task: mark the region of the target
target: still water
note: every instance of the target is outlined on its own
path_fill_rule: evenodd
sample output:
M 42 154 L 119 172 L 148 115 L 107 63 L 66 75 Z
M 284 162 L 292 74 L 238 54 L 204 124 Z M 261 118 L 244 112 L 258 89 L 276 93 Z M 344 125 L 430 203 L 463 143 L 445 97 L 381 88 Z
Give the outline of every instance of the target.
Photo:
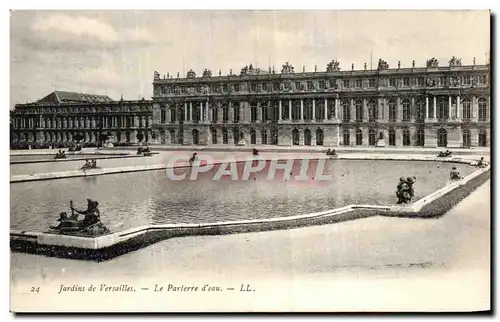
M 327 210 L 351 204 L 366 204 L 387 205 L 396 203 L 395 191 L 398 179 L 403 176 L 416 176 L 415 201 L 446 185 L 452 165 L 435 162 L 417 161 L 411 162 L 411 168 L 407 161 L 327 160 L 322 173 L 332 175 L 332 180 L 318 181 L 315 177 L 317 161 L 311 161 L 307 181 L 296 181 L 302 161 L 295 160 L 289 181 L 285 179 L 281 170 L 273 180 L 267 180 L 269 161 L 264 170 L 250 177 L 248 181 L 232 180 L 228 175 L 217 181 L 212 179 L 217 171 L 217 167 L 199 176 L 197 180 L 171 181 L 164 170 L 55 180 L 11 184 L 11 229 L 35 231 L 46 231 L 48 226 L 56 223 L 60 211 L 69 211 L 69 201 L 73 200 L 76 208 L 84 210 L 87 198 L 99 201 L 102 222 L 114 232 L 147 224 L 158 224 L 201 223 L 289 216 Z M 474 171 L 474 167 L 459 165 L 460 174 L 467 175 Z M 239 164 L 237 170 L 241 175 L 243 165 Z

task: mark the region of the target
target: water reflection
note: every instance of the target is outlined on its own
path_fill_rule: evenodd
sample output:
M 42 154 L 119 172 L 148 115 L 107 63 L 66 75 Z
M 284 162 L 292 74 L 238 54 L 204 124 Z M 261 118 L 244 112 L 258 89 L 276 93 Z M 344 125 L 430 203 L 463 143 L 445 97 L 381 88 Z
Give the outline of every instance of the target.
M 371 161 L 331 160 L 326 162 L 324 173 L 334 176 L 330 181 L 317 181 L 315 170 L 316 161 L 312 161 L 307 181 L 296 181 L 300 171 L 300 161 L 295 161 L 291 179 L 286 181 L 281 170 L 274 180 L 267 180 L 268 170 L 257 173 L 248 181 L 232 181 L 228 175 L 217 181 L 212 180 L 217 172 L 217 168 L 201 174 L 196 181 L 185 180 L 175 181 L 168 179 L 165 171 L 153 171 L 67 179 L 11 184 L 11 229 L 43 231 L 56 220 L 59 212 L 68 210 L 68 201 L 73 198 L 76 208 L 84 208 L 86 197 L 99 201 L 102 220 L 113 232 L 151 223 L 195 223 L 265 218 L 281 216 L 288 216 L 326 210 L 354 203 L 386 205 L 396 203 L 395 191 L 398 178 L 402 176 L 417 176 L 415 201 L 447 184 L 450 166 L 432 162 L 412 162 L 412 171 L 408 172 L 408 161 Z M 464 176 L 470 173 L 475 169 L 463 166 L 460 170 Z M 243 173 L 243 165 L 237 167 L 238 176 Z M 176 172 L 189 174 L 190 169 Z

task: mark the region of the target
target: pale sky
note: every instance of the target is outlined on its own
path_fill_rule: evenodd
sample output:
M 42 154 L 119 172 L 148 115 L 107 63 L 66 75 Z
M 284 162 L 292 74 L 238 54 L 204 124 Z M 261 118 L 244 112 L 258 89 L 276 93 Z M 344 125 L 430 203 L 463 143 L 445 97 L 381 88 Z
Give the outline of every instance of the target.
M 242 67 L 250 63 L 265 70 L 274 65 L 277 72 L 281 70 L 281 65 L 288 61 L 300 72 L 304 64 L 307 71 L 313 71 L 315 63 L 320 71 L 325 70 L 326 64 L 333 59 L 340 61 L 341 70 L 350 70 L 353 62 L 356 69 L 362 69 L 365 62 L 370 66 L 370 51 L 374 69 L 379 58 L 385 59 L 394 68 L 400 60 L 402 67 L 410 67 L 414 59 L 417 66 L 424 66 L 427 59 L 435 56 L 443 67 L 452 56 L 462 57 L 462 64 L 471 64 L 475 56 L 477 64 L 484 64 L 490 49 L 490 17 L 488 11 L 99 11 L 13 11 L 11 15 L 10 59 L 11 63 L 11 109 L 14 104 L 35 101 L 55 90 L 62 90 L 107 95 L 116 100 L 123 94 L 124 99 L 150 98 L 153 91 L 152 82 L 155 69 L 162 75 L 169 73 L 175 76 L 179 71 L 183 76 L 191 67 L 199 76 L 204 68 L 211 69 L 214 76 L 221 69 L 224 76 L 231 70 L 238 75 Z

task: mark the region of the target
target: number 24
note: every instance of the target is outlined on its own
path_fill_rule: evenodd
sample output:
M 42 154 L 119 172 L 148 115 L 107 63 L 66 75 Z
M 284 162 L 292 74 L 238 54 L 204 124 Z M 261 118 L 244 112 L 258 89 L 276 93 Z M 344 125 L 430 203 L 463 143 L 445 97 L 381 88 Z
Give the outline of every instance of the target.
M 31 293 L 39 293 L 40 288 L 38 287 L 31 287 Z

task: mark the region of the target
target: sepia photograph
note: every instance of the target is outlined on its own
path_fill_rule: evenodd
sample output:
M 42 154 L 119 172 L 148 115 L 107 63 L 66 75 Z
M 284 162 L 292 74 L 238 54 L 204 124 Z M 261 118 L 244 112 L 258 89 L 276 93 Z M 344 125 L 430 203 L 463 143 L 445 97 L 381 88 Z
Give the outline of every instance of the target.
M 331 313 L 410 312 L 491 312 L 492 280 L 491 192 L 492 106 L 491 36 L 492 12 L 485 10 L 196 10 L 11 10 L 9 23 L 10 87 L 9 99 L 10 145 L 9 153 L 10 311 L 14 313 L 213 312 L 326 312 Z

